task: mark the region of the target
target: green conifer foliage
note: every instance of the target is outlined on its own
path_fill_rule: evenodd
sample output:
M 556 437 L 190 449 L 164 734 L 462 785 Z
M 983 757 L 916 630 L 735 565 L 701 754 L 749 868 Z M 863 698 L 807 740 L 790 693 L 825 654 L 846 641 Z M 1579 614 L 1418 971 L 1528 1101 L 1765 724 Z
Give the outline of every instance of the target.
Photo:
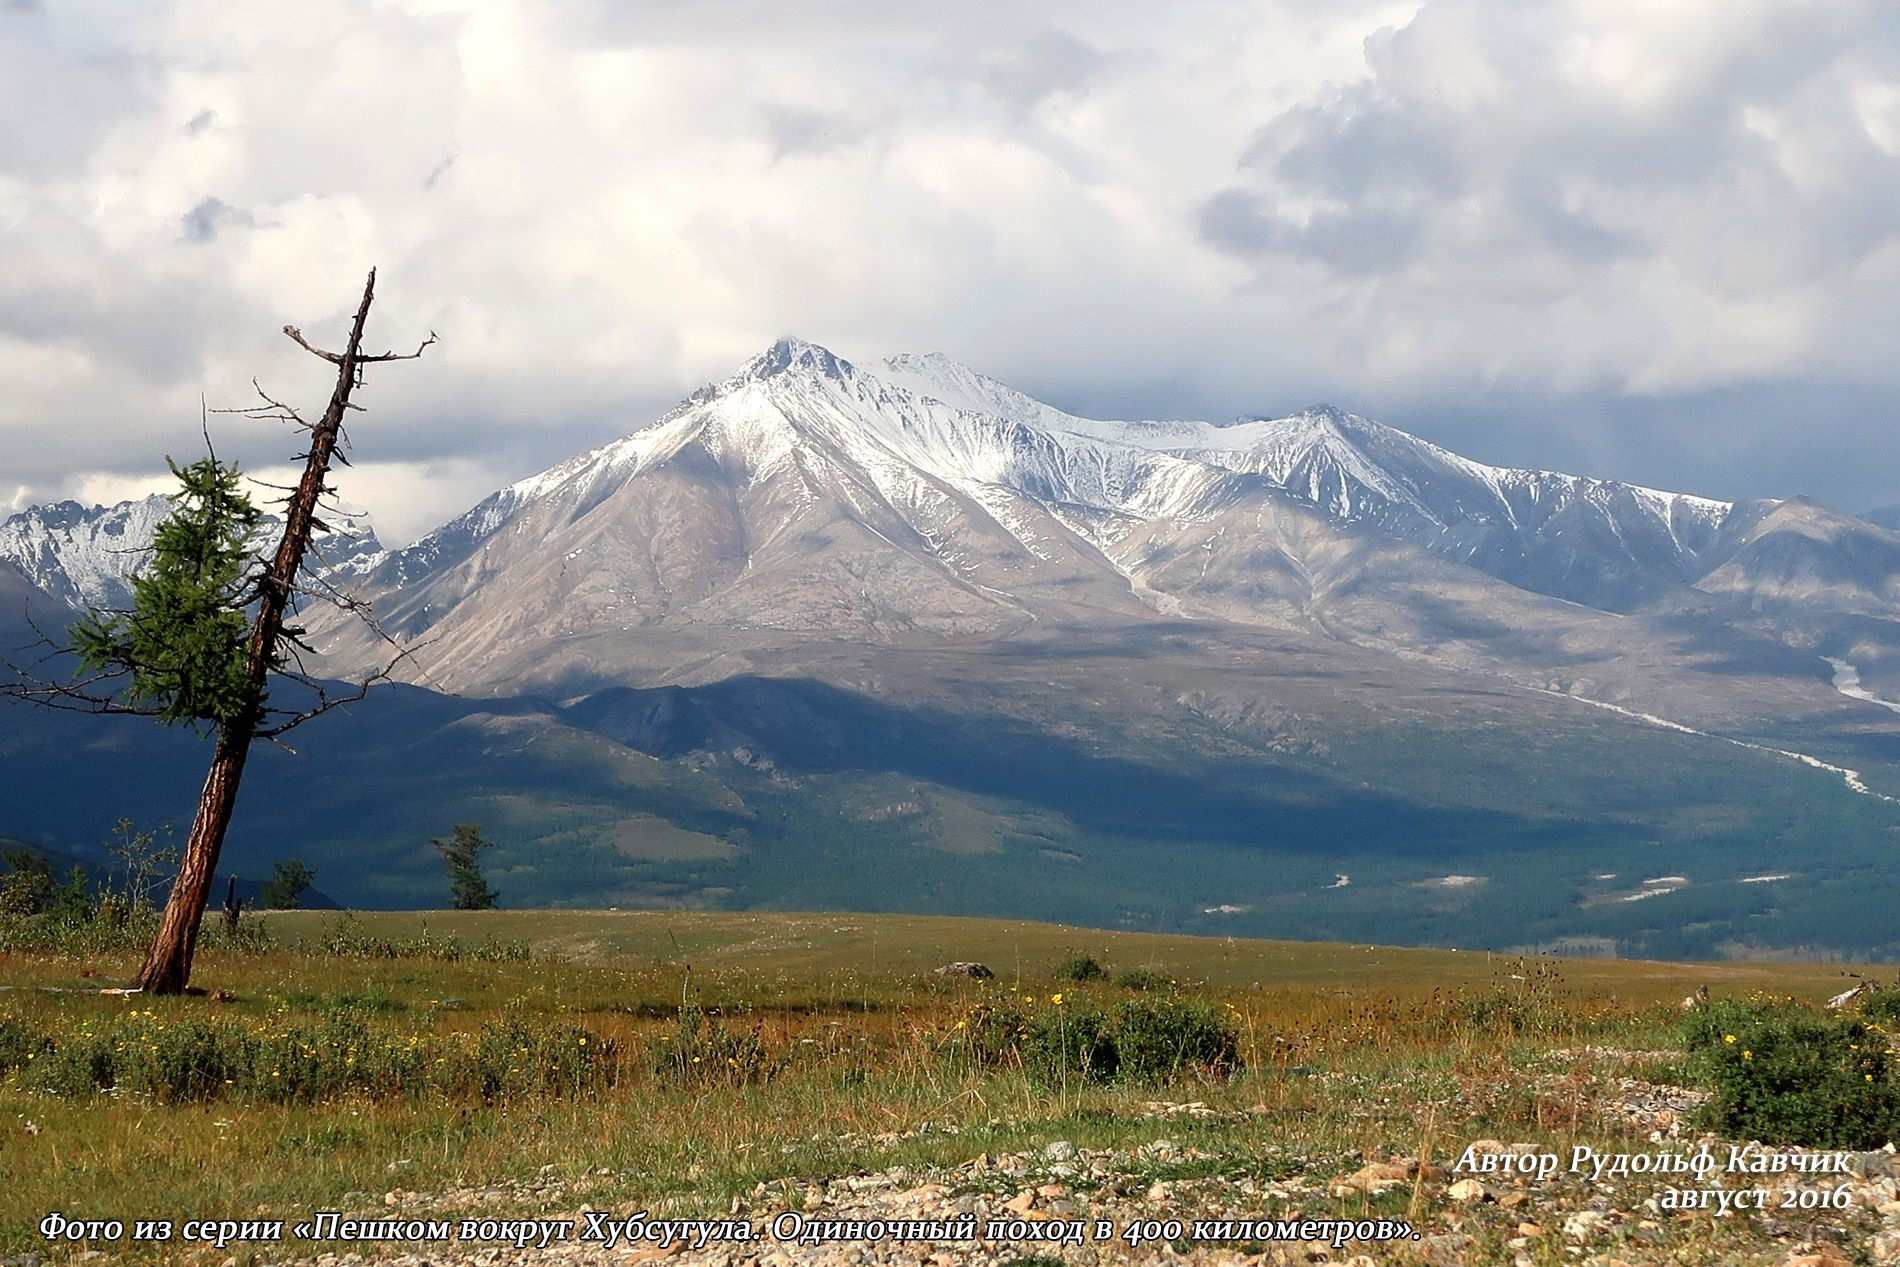
M 492 847 L 479 825 L 457 824 L 451 840 L 431 839 L 429 843 L 443 856 L 450 881 L 453 907 L 459 910 L 482 910 L 495 908 L 499 895 L 486 881 L 477 857 L 479 851 Z
M 254 725 L 263 703 L 248 687 L 246 656 L 251 631 L 246 606 L 253 564 L 251 537 L 263 515 L 242 489 L 239 469 L 208 456 L 182 468 L 167 458 L 181 488 L 171 496 L 176 508 L 156 529 L 149 564 L 134 577 L 131 610 L 88 614 L 75 626 L 73 644 L 85 671 L 129 676 L 128 703 L 152 707 L 166 724 Z

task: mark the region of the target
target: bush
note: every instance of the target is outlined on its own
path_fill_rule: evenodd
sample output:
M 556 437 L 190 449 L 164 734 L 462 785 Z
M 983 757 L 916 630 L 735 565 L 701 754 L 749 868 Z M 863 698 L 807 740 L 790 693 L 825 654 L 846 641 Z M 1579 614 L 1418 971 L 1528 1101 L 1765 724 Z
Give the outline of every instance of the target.
M 145 902 L 131 902 L 110 893 L 91 908 L 82 910 L 75 905 L 29 916 L 0 912 L 0 953 L 45 953 L 65 955 L 143 954 L 155 938 L 161 912 Z M 211 919 L 204 922 L 198 935 L 198 948 L 243 953 L 260 953 L 277 948 L 274 937 L 262 921 L 243 920 L 235 930 L 225 927 L 222 920 Z
M 0 876 L 0 913 L 21 916 L 38 914 L 44 911 L 53 900 L 55 885 L 51 864 L 43 855 L 31 850 L 15 849 L 0 853 L 0 861 L 7 865 L 8 870 Z
M 1021 1063 L 1021 1042 L 1028 1037 L 1028 1017 L 1013 1005 L 984 1002 L 971 1008 L 940 1043 L 941 1050 L 970 1059 L 976 1065 L 987 1067 Z
M 125 1086 L 135 1092 L 143 1092 L 164 1103 L 208 1100 L 221 1095 L 225 1086 L 233 1084 L 249 1067 L 247 1042 L 232 1042 L 226 1033 L 195 1019 L 155 1027 L 144 1058 L 125 1061 Z
M 1521 959 L 1513 963 L 1515 971 L 1484 993 L 1461 996 L 1455 1001 L 1453 1015 L 1473 1029 L 1502 1038 L 1551 1035 L 1576 1030 L 1578 1016 L 1561 990 L 1561 971 L 1549 964 L 1528 965 Z
M 1230 1018 L 1208 1003 L 1185 1000 L 1139 1001 L 1124 1003 L 1117 1009 L 1115 1031 L 1122 1075 L 1139 1079 L 1160 1079 L 1189 1070 L 1225 1077 L 1240 1066 L 1238 1036 Z
M 1862 1017 L 1881 1026 L 1889 1032 L 1900 1032 L 1900 988 L 1879 988 L 1859 1000 L 1858 1011 Z
M 1226 1077 L 1240 1067 L 1238 1034 L 1230 1018 L 1211 1005 L 1189 1000 L 1129 1000 L 1110 1012 L 1064 1002 L 1061 993 L 1050 996 L 1047 1006 L 1020 1007 L 1014 1002 L 982 1003 L 968 1011 L 945 1037 L 941 1047 L 983 1066 L 1015 1066 L 1044 1083 L 1131 1081 L 1159 1081 L 1189 1072 Z
M 768 1079 L 778 1072 L 778 1065 L 771 1057 L 757 1029 L 749 1031 L 733 1029 L 707 1015 L 699 1007 L 682 1008 L 673 1034 L 662 1039 L 663 1050 L 655 1069 L 659 1075 L 684 1086 L 737 1086 Z
M 1114 978 L 1114 984 L 1121 989 L 1138 992 L 1170 990 L 1176 985 L 1175 980 L 1161 973 L 1148 970 L 1136 970 L 1120 974 Z
M 352 1096 L 385 1099 L 403 1097 L 495 1101 L 504 1097 L 541 1096 L 575 1099 L 597 1094 L 616 1083 L 622 1062 L 616 1044 L 577 1026 L 538 1028 L 517 1020 L 494 1021 L 475 1033 L 400 1033 L 368 1027 L 362 1015 L 341 1010 L 310 1024 L 286 1025 L 280 1020 L 257 1025 L 162 1019 L 153 1011 L 133 1011 L 102 1024 L 87 1023 L 57 1036 L 37 1034 L 15 1022 L 0 1022 L 0 1060 L 10 1052 L 22 1055 L 23 1085 L 48 1093 L 80 1099 L 104 1091 L 143 1096 L 161 1103 L 200 1102 L 224 1099 L 273 1103 L 310 1103 Z
M 116 1079 L 115 1046 L 110 1039 L 85 1028 L 78 1033 L 48 1045 L 23 1072 L 24 1085 L 61 1096 L 84 1097 L 114 1086 Z
M 1770 1143 L 1841 1149 L 1873 1149 L 1900 1137 L 1900 1066 L 1879 1023 L 1854 1016 L 1829 1015 L 1779 1000 L 1727 1001 L 1695 1010 L 1680 1026 L 1692 1071 L 1714 1094 L 1702 1111 L 1702 1123 L 1722 1134 Z
M 615 1083 L 617 1074 L 616 1045 L 577 1026 L 534 1027 L 516 1018 L 485 1024 L 474 1046 L 474 1079 L 483 1099 L 490 1102 L 521 1095 L 539 1095 L 576 1099 L 596 1093 Z
M 1091 955 L 1079 954 L 1066 959 L 1055 968 L 1053 974 L 1054 978 L 1061 981 L 1081 983 L 1103 979 L 1107 974 L 1101 963 Z
M 24 1067 L 52 1047 L 51 1039 L 34 1031 L 26 1024 L 12 1017 L 0 1017 L 0 1079 L 15 1070 Z
M 141 953 L 150 945 L 158 926 L 158 913 L 149 907 L 127 907 L 113 898 L 83 910 L 74 904 L 50 909 L 45 913 L 25 917 L 0 915 L 0 953 L 45 953 L 73 955 Z
M 276 937 L 264 921 L 253 919 L 241 919 L 235 924 L 228 924 L 220 918 L 206 921 L 201 927 L 198 938 L 198 948 L 245 954 L 260 954 L 278 949 Z
M 472 946 L 465 945 L 456 937 L 431 934 L 425 922 L 417 936 L 409 938 L 387 938 L 367 933 L 354 912 L 346 912 L 329 927 L 320 946 L 321 952 L 335 957 L 381 959 L 424 959 L 445 962 L 457 962 L 465 959 L 477 962 L 526 962 L 532 957 L 526 942 L 497 940 L 491 936 Z
M 1091 1008 L 1066 1008 L 1059 1005 L 1030 1019 L 1026 1038 L 1022 1040 L 1023 1066 L 1032 1077 L 1047 1084 L 1062 1084 L 1073 1078 L 1083 1082 L 1108 1082 L 1116 1077 L 1121 1067 L 1118 1037 L 1107 1015 Z

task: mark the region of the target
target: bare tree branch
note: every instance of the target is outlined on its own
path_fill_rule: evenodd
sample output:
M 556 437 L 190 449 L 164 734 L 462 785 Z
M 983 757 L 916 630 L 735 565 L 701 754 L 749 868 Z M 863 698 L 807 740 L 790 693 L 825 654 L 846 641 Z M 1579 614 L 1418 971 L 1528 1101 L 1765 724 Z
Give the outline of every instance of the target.
M 419 359 L 428 347 L 437 343 L 440 339 L 432 329 L 428 338 L 422 342 L 414 353 L 406 354 L 398 354 L 392 351 L 372 356 L 361 356 L 357 358 L 358 364 L 377 363 L 415 359 Z
M 196 938 L 252 742 L 261 738 L 294 752 L 279 737 L 306 721 L 364 698 L 371 687 L 387 681 L 426 644 L 401 645 L 378 625 L 366 602 L 341 592 L 327 577 L 304 583 L 317 538 L 335 531 L 316 512 L 334 489 L 328 482 L 329 465 L 350 442 L 342 421 L 357 406 L 350 397 L 363 382 L 364 365 L 420 358 L 438 339 L 433 330 L 413 353 L 365 355 L 361 345 L 377 276 L 370 270 L 342 352 L 313 346 L 294 325 L 283 332 L 305 350 L 337 368 L 334 388 L 322 417 L 314 423 L 252 381 L 258 402 L 242 409 L 210 410 L 201 399 L 201 427 L 209 451 L 208 413 L 234 413 L 297 427 L 309 436 L 302 477 L 286 494 L 282 536 L 252 574 L 227 562 L 220 565 L 218 602 L 250 612 L 250 629 L 241 651 L 240 677 L 209 711 L 179 712 L 176 697 L 166 706 L 125 705 L 115 685 L 129 676 L 140 695 L 147 694 L 143 673 L 162 675 L 175 670 L 130 659 L 148 653 L 110 650 L 107 670 L 68 682 L 42 681 L 37 674 L 15 669 L 17 682 L 0 681 L 0 692 L 75 711 L 136 714 L 211 721 L 215 728 L 215 748 L 182 859 L 139 979 L 139 988 L 155 993 L 180 993 L 189 981 Z M 305 597 L 317 597 L 359 616 L 395 654 L 352 687 L 326 681 L 307 672 L 319 653 L 306 639 L 306 627 L 293 622 Z M 305 707 L 271 707 L 265 690 L 273 675 L 295 682 L 306 694 L 292 701 Z M 82 664 L 98 655 L 89 626 Z M 57 652 L 65 649 L 35 628 L 43 644 Z M 232 480 L 220 471 L 212 451 L 213 479 Z
M 342 355 L 317 348 L 309 343 L 296 326 L 287 324 L 283 328 L 283 332 L 305 350 L 331 363 L 341 365 L 344 359 Z
M 126 675 L 129 670 L 111 674 L 104 674 L 73 683 L 60 683 L 37 679 L 0 683 L 0 697 L 22 699 L 54 710 L 96 715 L 159 716 L 163 710 L 153 707 L 128 705 L 121 702 L 116 696 L 93 694 L 87 689 Z
M 391 662 L 369 675 L 348 695 L 331 696 L 319 683 L 316 687 L 319 701 L 311 707 L 291 715 L 281 724 L 256 730 L 257 737 L 273 740 L 300 725 L 335 708 L 359 701 L 365 698 L 370 688 L 379 683 L 393 681 L 396 667 L 411 657 L 418 647 L 404 648 Z
M 412 354 L 398 354 L 392 351 L 377 355 L 357 355 L 351 358 L 354 364 L 380 363 L 420 358 L 426 348 L 440 341 L 432 329 L 429 336 Z M 341 365 L 345 356 L 316 347 L 308 342 L 299 329 L 292 325 L 285 325 L 282 331 L 305 350 L 331 363 Z M 360 411 L 362 406 L 347 406 Z

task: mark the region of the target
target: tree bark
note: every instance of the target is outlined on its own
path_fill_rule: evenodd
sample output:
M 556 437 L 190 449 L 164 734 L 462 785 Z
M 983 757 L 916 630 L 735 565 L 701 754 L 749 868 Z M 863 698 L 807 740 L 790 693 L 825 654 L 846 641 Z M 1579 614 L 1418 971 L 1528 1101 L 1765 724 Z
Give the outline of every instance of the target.
M 396 357 L 361 357 L 361 337 L 373 296 L 376 271 L 370 270 L 345 350 L 340 355 L 317 352 L 287 327 L 294 340 L 338 367 L 337 383 L 325 414 L 313 429 L 303 476 L 289 500 L 283 537 L 259 584 L 258 604 L 247 652 L 247 706 L 235 717 L 219 725 L 216 747 L 178 874 L 170 892 L 157 935 L 136 984 L 158 995 L 183 993 L 189 982 L 196 939 L 237 795 L 248 752 L 260 720 L 267 677 L 278 661 L 277 649 L 296 579 L 311 540 L 316 510 L 362 362 Z
M 214 754 L 180 866 L 138 985 L 149 993 L 181 994 L 188 986 L 199 926 L 206 906 L 224 836 L 233 811 L 250 744 L 249 730 L 227 725 L 219 730 Z

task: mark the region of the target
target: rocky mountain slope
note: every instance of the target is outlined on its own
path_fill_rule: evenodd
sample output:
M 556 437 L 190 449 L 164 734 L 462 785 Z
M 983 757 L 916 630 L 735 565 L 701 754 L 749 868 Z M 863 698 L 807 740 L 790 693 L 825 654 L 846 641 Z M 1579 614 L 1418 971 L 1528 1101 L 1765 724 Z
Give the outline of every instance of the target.
M 1675 953 L 1853 938 L 1863 952 L 1887 943 L 1859 927 L 1866 904 L 1899 896 L 1900 738 L 1885 702 L 1900 694 L 1900 537 L 1804 501 L 1739 505 L 1576 476 L 1490 467 L 1326 407 L 1239 423 L 1094 421 L 1065 414 L 937 356 L 860 365 L 787 339 L 644 428 L 499 491 L 410 548 L 380 552 L 363 529 L 334 562 L 397 639 L 415 646 L 416 689 L 322 726 L 307 750 L 336 756 L 313 778 L 259 774 L 282 793 L 356 807 L 255 841 L 349 867 L 339 900 L 419 901 L 435 868 L 421 841 L 453 820 L 488 822 L 505 841 L 509 889 L 524 900 L 946 909 L 1169 927 L 1486 944 L 1605 946 Z M 9 520 L 0 557 L 52 594 L 98 601 L 134 512 L 50 509 Z M 66 784 L 49 759 L 89 731 L 20 732 L 0 752 L 0 775 L 43 789 Z M 383 663 L 388 649 L 354 622 L 311 612 L 311 634 L 339 676 Z M 56 836 L 71 815 L 53 804 L 21 810 L 12 830 Z M 138 781 L 176 757 L 148 758 L 119 795 L 165 804 Z
M 0 521 L 0 562 L 18 571 L 39 589 L 74 607 L 123 608 L 131 601 L 130 579 L 145 560 L 156 527 L 171 510 L 170 500 L 161 493 L 107 507 L 88 507 L 72 501 L 32 507 Z M 347 578 L 385 554 L 367 517 L 359 512 L 330 509 L 323 518 L 330 531 L 318 537 L 316 570 Z M 283 521 L 273 515 L 262 522 L 256 538 L 264 549 L 274 545 Z

